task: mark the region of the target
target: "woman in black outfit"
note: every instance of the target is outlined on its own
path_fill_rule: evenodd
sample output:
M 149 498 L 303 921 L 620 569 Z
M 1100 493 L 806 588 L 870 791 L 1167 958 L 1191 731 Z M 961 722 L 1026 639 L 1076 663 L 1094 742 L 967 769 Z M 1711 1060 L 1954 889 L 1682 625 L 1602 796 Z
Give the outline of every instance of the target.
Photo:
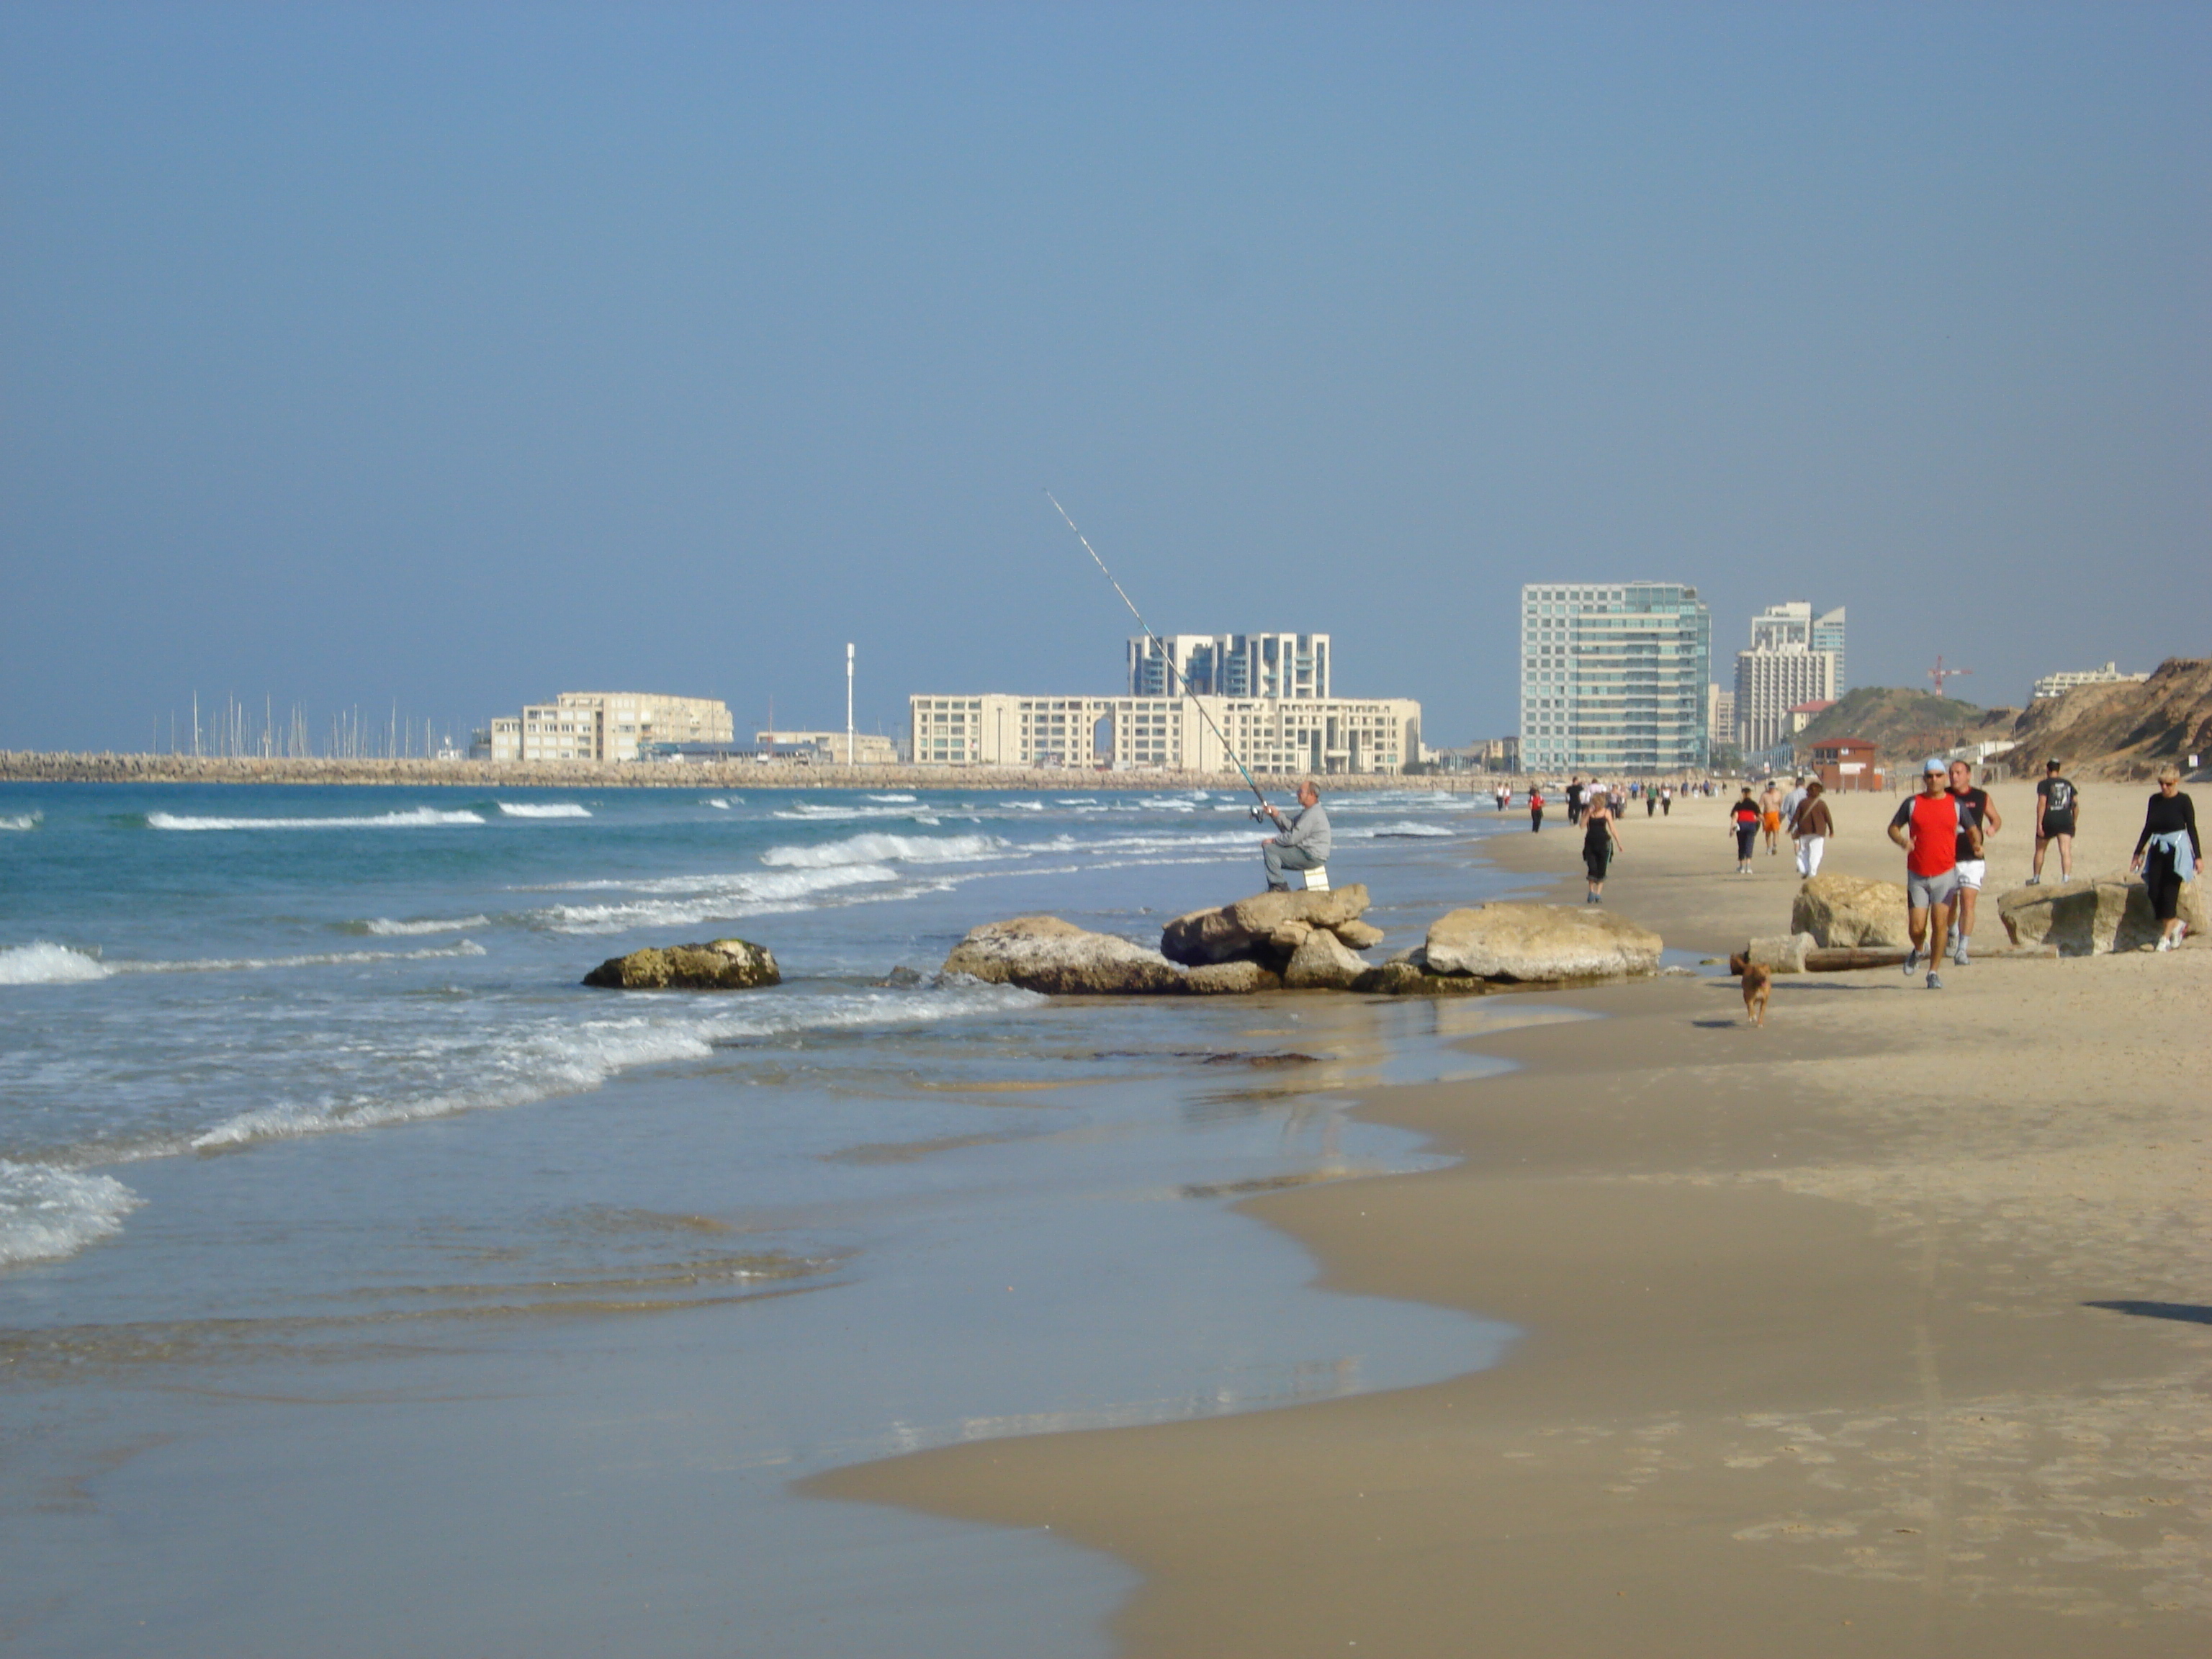
M 1584 811 L 1585 837 L 1583 851 L 1588 884 L 1586 903 L 1601 904 L 1602 886 L 1612 854 L 1622 845 L 1614 827 L 1615 818 L 1607 794 L 1601 791 L 1591 795 Z
M 2143 874 L 2154 913 L 2163 929 L 2156 949 L 2164 951 L 2178 947 L 2187 929 L 2177 915 L 2183 883 L 2203 875 L 2203 849 L 2191 796 L 2179 791 L 2179 771 L 2171 763 L 2158 775 L 2159 792 L 2150 798 L 2130 868 Z

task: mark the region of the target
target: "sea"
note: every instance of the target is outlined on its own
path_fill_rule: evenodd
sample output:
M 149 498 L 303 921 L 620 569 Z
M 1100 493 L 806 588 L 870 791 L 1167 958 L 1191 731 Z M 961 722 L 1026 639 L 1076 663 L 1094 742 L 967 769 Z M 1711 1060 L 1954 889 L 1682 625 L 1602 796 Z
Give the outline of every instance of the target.
M 794 1494 L 793 1482 L 826 1468 L 957 1441 L 1243 1412 L 1429 1382 L 1494 1363 L 1516 1334 L 1463 1313 L 1316 1290 L 1312 1260 L 1235 1200 L 1285 1186 L 1427 1167 L 1419 1140 L 1350 1115 L 1364 1089 L 1495 1073 L 1480 1039 L 1516 1023 L 1577 1017 L 1534 998 L 1050 999 L 939 973 L 969 927 L 1036 911 L 1153 944 L 1166 918 L 1257 890 L 1259 830 L 1239 798 L 1200 790 L 1087 788 L 1080 774 L 1035 793 L 617 788 L 590 791 L 0 784 L 0 1644 L 20 1655 L 1103 1655 L 1127 1570 L 1058 1540 Z M 1482 799 L 1412 789 L 1333 797 L 1334 881 L 1367 883 L 1387 954 L 1444 908 L 1510 892 L 1476 844 L 1517 825 Z M 579 982 L 599 960 L 642 946 L 736 934 L 773 950 L 783 983 L 732 994 L 609 993 Z

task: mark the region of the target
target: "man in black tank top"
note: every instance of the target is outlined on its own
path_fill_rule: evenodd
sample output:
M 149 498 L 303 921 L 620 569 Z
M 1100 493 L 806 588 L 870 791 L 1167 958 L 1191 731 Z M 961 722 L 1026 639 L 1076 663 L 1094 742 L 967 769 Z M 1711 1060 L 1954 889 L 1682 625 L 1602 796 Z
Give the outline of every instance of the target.
M 2046 762 L 2046 776 L 2037 784 L 2037 811 L 2034 846 L 2029 885 L 2039 884 L 2048 843 L 2055 840 L 2058 844 L 2062 882 L 2070 880 L 2074 836 L 2078 832 L 2079 796 L 2075 784 L 2061 776 L 2062 762 L 2055 757 Z

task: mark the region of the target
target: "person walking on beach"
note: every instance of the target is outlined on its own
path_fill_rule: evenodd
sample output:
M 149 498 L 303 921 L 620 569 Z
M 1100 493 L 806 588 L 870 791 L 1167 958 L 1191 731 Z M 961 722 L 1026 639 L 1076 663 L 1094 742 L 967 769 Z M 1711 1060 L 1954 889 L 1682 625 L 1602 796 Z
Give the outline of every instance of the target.
M 1320 791 L 1310 777 L 1301 783 L 1297 796 L 1300 811 L 1290 819 L 1272 805 L 1266 808 L 1267 814 L 1285 833 L 1262 840 L 1264 870 L 1269 891 L 1290 891 L 1284 877 L 1286 870 L 1308 871 L 1325 866 L 1333 849 L 1332 830 L 1326 811 L 1319 805 Z
M 1580 823 L 1585 796 L 1584 787 L 1577 773 L 1572 777 L 1565 792 L 1569 823 L 1571 827 Z
M 1778 854 L 1778 837 L 1782 824 L 1782 799 L 1778 786 L 1770 778 L 1761 792 L 1758 803 L 1766 848 L 1771 855 Z
M 1796 866 L 1801 878 L 1808 879 L 1818 875 L 1826 841 L 1834 832 L 1832 816 L 1824 796 L 1824 786 L 1816 779 L 1807 784 L 1804 797 L 1791 818 L 1790 826 L 1795 846 Z
M 2143 826 L 2131 860 L 2130 870 L 2142 873 L 2161 933 L 2156 949 L 2163 952 L 2178 948 L 2188 929 L 2178 915 L 2181 886 L 2203 874 L 2203 848 L 2191 796 L 2179 790 L 2180 775 L 2177 766 L 2169 763 L 2158 773 L 2158 791 L 2148 799 Z
M 1662 786 L 1660 792 L 1660 799 L 1662 816 L 1670 816 L 1672 801 L 1674 797 L 1674 787 L 1670 782 Z
M 1752 874 L 1752 860 L 1761 820 L 1760 809 L 1753 798 L 1751 786 L 1747 783 L 1742 786 L 1741 797 L 1729 811 L 1728 828 L 1735 838 L 1737 855 L 1737 874 Z
M 2062 775 L 2062 762 L 2055 757 L 2046 761 L 2045 776 L 2036 784 L 2037 806 L 2032 869 L 2027 885 L 2040 884 L 2047 845 L 2056 840 L 2061 865 L 2061 882 L 2070 881 L 2073 843 L 2078 827 L 2079 796 L 2075 786 Z
M 1955 848 L 1959 889 L 1952 934 L 1953 959 L 1956 966 L 1968 965 L 1970 940 L 1974 927 L 1978 894 L 1985 877 L 1986 865 L 1983 846 L 1988 836 L 2002 830 L 2002 820 L 1986 790 L 1973 787 L 1972 763 L 1961 759 L 1953 761 L 1949 769 L 1949 792 L 1957 801 L 1961 822 Z M 1970 851 L 1967 836 L 1969 824 L 1980 833 L 1974 848 Z
M 1528 793 L 1528 808 L 1531 818 L 1531 832 L 1540 832 L 1545 802 L 1539 786 L 1532 781 Z
M 1583 848 L 1588 885 L 1585 904 L 1601 904 L 1602 887 L 1610 860 L 1622 845 L 1615 827 L 1615 818 L 1606 792 L 1599 788 L 1589 796 L 1583 815 L 1585 830 Z
M 1934 963 L 1948 933 L 1949 915 L 1957 889 L 1956 852 L 1962 831 L 1958 800 L 1947 791 L 1948 769 L 1941 757 L 1929 757 L 1923 765 L 1921 790 L 1901 805 L 1887 828 L 1891 840 L 1907 851 L 1908 931 L 1911 947 L 1902 969 L 1909 977 L 1919 966 L 1924 941 L 1928 953 L 1927 989 L 1942 989 Z M 1979 855 L 1979 831 L 1971 829 L 1969 845 Z

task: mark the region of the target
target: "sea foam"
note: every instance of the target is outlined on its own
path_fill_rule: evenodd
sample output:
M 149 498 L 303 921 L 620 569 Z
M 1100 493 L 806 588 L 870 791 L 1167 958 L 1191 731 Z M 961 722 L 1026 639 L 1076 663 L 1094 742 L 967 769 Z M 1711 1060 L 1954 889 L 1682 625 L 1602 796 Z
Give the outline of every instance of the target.
M 502 814 L 514 817 L 544 819 L 585 819 L 592 816 L 585 806 L 573 803 L 513 803 L 498 800 L 495 804 Z
M 370 935 L 392 937 L 433 934 L 491 926 L 490 919 L 483 914 L 456 919 L 425 919 L 404 921 L 378 917 L 356 925 L 359 930 Z
M 762 864 L 773 867 L 824 869 L 838 866 L 898 862 L 909 863 L 968 862 L 992 857 L 1007 846 L 998 837 L 982 836 L 926 837 L 869 833 L 815 846 L 775 846 L 760 854 Z
M 143 1200 L 114 1178 L 0 1159 L 0 1266 L 64 1257 L 119 1230 L 124 1217 Z
M 29 813 L 9 815 L 0 815 L 0 831 L 29 831 L 36 829 L 42 821 L 43 814 L 34 811 Z
M 55 943 L 40 940 L 26 945 L 0 949 L 0 985 L 26 985 L 82 982 L 108 978 L 112 969 L 91 956 Z
M 363 828 L 398 828 L 465 826 L 482 827 L 485 821 L 472 812 L 418 808 L 372 816 L 258 818 L 179 816 L 164 812 L 149 813 L 146 821 L 150 828 L 166 830 L 192 831 Z

